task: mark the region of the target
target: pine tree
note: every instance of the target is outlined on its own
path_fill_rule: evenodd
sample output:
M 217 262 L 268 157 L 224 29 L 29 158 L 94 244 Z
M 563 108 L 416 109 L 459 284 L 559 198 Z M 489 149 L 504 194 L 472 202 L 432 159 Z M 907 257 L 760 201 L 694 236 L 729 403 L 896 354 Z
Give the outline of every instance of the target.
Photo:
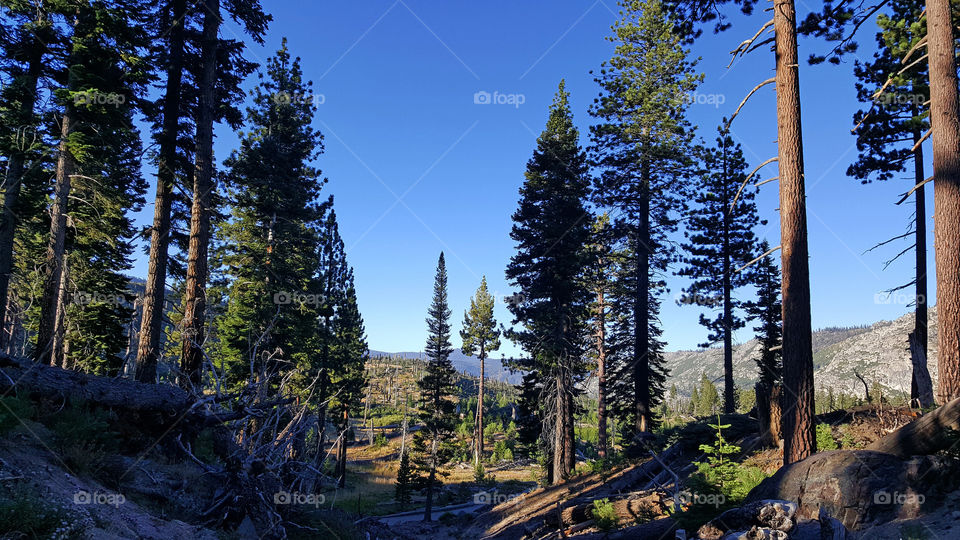
M 483 420 L 484 406 L 485 371 L 485 359 L 490 353 L 500 349 L 500 331 L 496 329 L 496 321 L 493 314 L 495 300 L 488 292 L 486 280 L 484 276 L 476 293 L 470 301 L 470 306 L 464 315 L 463 328 L 460 333 L 462 340 L 461 352 L 470 356 L 477 355 L 480 362 L 480 370 L 474 436 L 474 461 L 476 467 L 482 461 L 484 444 Z
M 892 3 L 890 13 L 878 15 L 877 24 L 880 30 L 876 35 L 878 49 L 871 62 L 856 62 L 854 70 L 858 100 L 871 106 L 866 110 L 859 110 L 854 116 L 859 154 L 857 161 L 848 168 L 847 174 L 867 184 L 874 180 L 885 181 L 912 166 L 911 184 L 918 186 L 913 194 L 914 212 L 907 233 L 881 243 L 877 247 L 895 240 L 912 237 L 915 260 L 915 275 L 912 281 L 894 288 L 890 292 L 913 286 L 915 291 L 915 318 L 913 336 L 924 358 L 919 367 L 926 371 L 928 333 L 927 326 L 927 274 L 926 219 L 924 160 L 921 139 L 929 127 L 928 113 L 923 106 L 929 99 L 929 80 L 926 62 L 903 64 L 902 60 L 927 33 L 921 18 L 924 3 L 916 1 Z M 917 377 L 913 374 L 910 398 L 919 399 Z M 885 263 L 884 268 L 909 251 L 909 246 Z M 930 406 L 933 402 L 922 402 L 921 406 Z M 874 97 L 882 89 L 882 95 Z
M 538 437 L 545 445 L 542 450 L 551 456 L 552 481 L 559 482 L 573 471 L 575 464 L 574 408 L 578 382 L 586 372 L 583 357 L 588 292 L 583 279 L 587 258 L 584 248 L 590 237 L 591 217 L 584 204 L 589 192 L 586 157 L 579 145 L 579 131 L 574 127 L 565 86 L 562 80 L 552 105 L 546 127 L 537 140 L 537 147 L 528 163 L 518 209 L 513 215 L 512 237 L 518 247 L 507 268 L 506 277 L 520 292 L 521 301 L 512 302 L 508 307 L 518 328 L 509 329 L 506 336 L 521 346 L 528 356 L 513 362 L 514 366 L 536 374 L 527 381 L 535 386 L 544 430 L 548 437 Z
M 141 176 L 139 158 L 142 148 L 133 117 L 147 77 L 143 57 L 147 37 L 135 23 L 142 18 L 143 5 L 132 1 L 107 4 L 55 5 L 52 14 L 70 34 L 64 41 L 66 62 L 51 74 L 64 87 L 54 92 L 60 115 L 54 194 L 50 212 L 49 233 L 44 261 L 43 291 L 40 304 L 35 356 L 39 361 L 71 368 L 80 368 L 103 374 L 115 374 L 123 364 L 119 353 L 126 347 L 125 328 L 130 316 L 127 279 L 122 273 L 131 267 L 133 223 L 127 212 L 139 210 L 146 185 Z
M 758 367 L 759 383 L 769 388 L 782 381 L 782 367 L 780 350 L 782 335 L 782 305 L 780 299 L 780 274 L 775 262 L 769 256 L 765 256 L 749 269 L 748 277 L 757 291 L 757 300 L 745 303 L 744 307 L 751 319 L 758 322 L 754 329 L 761 346 L 761 356 L 755 359 Z M 757 251 L 762 254 L 769 250 L 769 244 L 765 240 L 760 242 Z
M 309 101 L 286 102 L 275 98 L 279 93 L 308 94 L 310 84 L 303 80 L 299 58 L 292 59 L 285 40 L 277 53 L 267 61 L 265 77 L 254 91 L 254 105 L 248 109 L 246 123 L 248 130 L 236 151 L 226 160 L 231 216 L 217 231 L 224 247 L 218 253 L 228 282 L 226 311 L 217 322 L 219 362 L 234 385 L 253 377 L 261 381 L 280 376 L 280 371 L 305 363 L 310 356 L 308 340 L 314 333 L 317 314 L 317 289 L 314 280 L 317 265 L 316 248 L 320 228 L 330 203 L 318 202 L 324 179 L 312 163 L 322 150 L 322 136 L 311 127 L 316 107 Z
M 735 331 L 745 326 L 745 322 L 739 314 L 741 303 L 734 294 L 736 290 L 748 284 L 747 275 L 737 270 L 753 259 L 755 240 L 753 230 L 758 223 L 754 200 L 755 192 L 751 189 L 742 189 L 746 176 L 746 164 L 739 145 L 735 144 L 728 131 L 721 126 L 715 148 L 701 148 L 704 172 L 694 199 L 695 206 L 687 214 L 688 230 L 685 234 L 685 266 L 677 274 L 691 278 L 693 282 L 686 288 L 683 302 L 719 311 L 715 316 L 700 315 L 700 324 L 709 330 L 708 341 L 699 346 L 708 347 L 721 340 L 723 344 L 724 412 L 729 415 L 735 412 L 735 399 L 732 338 Z
M 427 362 L 426 370 L 418 385 L 420 393 L 420 421 L 422 428 L 417 433 L 414 440 L 418 468 L 425 474 L 426 503 L 423 521 L 431 521 L 434 492 L 437 486 L 442 484 L 437 477 L 446 474 L 438 470 L 443 458 L 448 453 L 444 443 L 455 431 L 456 414 L 453 397 L 458 394 L 457 374 L 449 358 L 453 350 L 450 341 L 450 310 L 448 306 L 447 277 L 444 255 L 441 251 L 436 274 L 433 299 L 427 317 L 428 335 L 425 351 Z
M 658 296 L 664 289 L 662 275 L 674 255 L 674 246 L 665 239 L 677 229 L 675 211 L 684 207 L 681 188 L 690 174 L 689 154 L 692 131 L 685 118 L 689 94 L 696 88 L 700 77 L 694 74 L 688 54 L 672 31 L 673 25 L 659 0 L 627 0 L 620 2 L 622 15 L 608 39 L 616 45 L 613 58 L 604 64 L 596 80 L 602 92 L 590 111 L 598 123 L 592 127 L 592 159 L 600 170 L 595 189 L 597 204 L 615 211 L 614 231 L 624 247 L 626 278 L 614 323 L 613 337 L 616 341 L 621 418 L 630 422 L 634 433 L 648 432 L 652 427 L 652 411 L 662 399 L 664 373 L 657 317 L 659 306 Z
M 610 296 L 613 286 L 615 260 L 621 255 L 612 251 L 613 240 L 611 233 L 609 214 L 603 214 L 595 219 L 592 230 L 594 238 L 589 246 L 589 264 L 586 274 L 586 281 L 595 300 L 589 304 L 591 329 L 592 355 L 596 357 L 598 390 L 597 407 L 598 439 L 597 444 L 598 455 L 602 459 L 607 457 L 608 444 L 607 431 L 608 417 L 607 370 L 609 347 Z
M 53 41 L 56 30 L 44 10 L 29 8 L 20 3 L 2 2 L 6 15 L 0 35 L 0 55 L 3 59 L 0 67 L 5 81 L 9 81 L 0 92 L 0 154 L 5 162 L 5 171 L 3 179 L 3 209 L 0 218 L 0 347 L 5 347 L 9 339 L 6 328 L 9 321 L 7 315 L 14 256 L 15 234 L 19 224 L 18 216 L 23 215 L 27 207 L 19 202 L 24 183 L 36 176 L 39 155 L 43 154 L 44 142 L 38 128 L 39 120 L 37 113 L 38 88 L 45 71 L 45 57 L 49 51 L 45 43 Z
M 395 484 L 395 494 L 394 498 L 401 510 L 407 509 L 412 501 L 412 493 L 416 480 L 415 474 L 412 470 L 408 452 L 402 452 L 400 458 L 397 476 L 397 480 Z
M 198 101 L 196 111 L 196 147 L 193 180 L 186 276 L 183 299 L 183 317 L 180 324 L 182 347 L 179 383 L 185 388 L 196 391 L 201 385 L 207 307 L 206 290 L 209 271 L 208 266 L 212 205 L 216 186 L 214 182 L 213 127 L 219 107 L 218 84 L 222 79 L 223 63 L 219 61 L 222 47 L 217 35 L 222 21 L 220 0 L 203 0 L 203 27 L 200 39 L 200 68 L 197 83 Z M 244 0 L 228 3 L 228 10 L 233 17 L 244 22 L 247 31 L 257 42 L 262 43 L 262 36 L 269 18 L 262 13 L 258 0 Z
M 330 391 L 330 406 L 341 443 L 338 448 L 337 471 L 338 487 L 345 487 L 347 456 L 345 440 L 347 432 L 350 428 L 349 418 L 355 415 L 360 406 L 366 384 L 365 368 L 368 352 L 363 320 L 358 307 L 351 268 L 344 280 L 347 288 L 343 291 L 342 300 L 337 307 L 334 332 L 335 344 L 333 348 L 333 364 L 337 368 L 331 372 Z

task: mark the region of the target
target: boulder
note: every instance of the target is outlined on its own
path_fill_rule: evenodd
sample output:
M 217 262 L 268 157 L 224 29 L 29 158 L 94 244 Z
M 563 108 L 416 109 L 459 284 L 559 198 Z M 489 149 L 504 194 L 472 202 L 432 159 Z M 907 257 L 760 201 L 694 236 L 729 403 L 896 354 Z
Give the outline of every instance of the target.
M 698 531 L 699 538 L 706 540 L 778 540 L 785 539 L 794 526 L 797 507 L 795 503 L 784 500 L 757 500 L 746 504 L 738 508 L 728 510 L 701 527 Z
M 818 453 L 798 462 L 782 468 L 773 476 L 765 480 L 748 495 L 746 501 L 760 503 L 768 499 L 782 499 L 796 502 L 798 506 L 795 520 L 820 519 L 822 509 L 829 517 L 837 518 L 847 529 L 855 530 L 893 520 L 915 518 L 928 508 L 936 507 L 945 494 L 955 489 L 960 483 L 960 469 L 956 460 L 937 456 L 922 456 L 905 459 L 889 454 L 863 450 L 839 450 Z

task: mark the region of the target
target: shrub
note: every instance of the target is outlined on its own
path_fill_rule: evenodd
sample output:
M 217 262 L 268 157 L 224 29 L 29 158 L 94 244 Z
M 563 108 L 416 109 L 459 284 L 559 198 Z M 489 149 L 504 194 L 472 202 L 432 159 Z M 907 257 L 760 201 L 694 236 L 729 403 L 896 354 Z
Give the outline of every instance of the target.
M 376 434 L 373 443 L 373 448 L 382 448 L 387 446 L 388 442 L 387 438 L 385 434 L 381 432 Z
M 495 443 L 492 458 L 492 462 L 509 461 L 513 461 L 514 458 L 513 453 L 506 441 L 501 440 Z
M 816 426 L 816 438 L 818 451 L 834 450 L 838 449 L 837 443 L 833 436 L 831 426 L 821 423 Z
M 597 527 L 602 530 L 607 531 L 617 527 L 619 521 L 619 517 L 613 504 L 606 498 L 598 500 L 594 500 L 591 513 Z
M 30 419 L 34 418 L 35 410 L 31 402 L 20 399 L 14 396 L 8 396 L 4 397 L 0 397 L 0 435 L 6 434 L 20 424 L 22 420 Z
M 33 488 L 23 484 L 18 484 L 9 489 L 4 489 L 0 497 L 0 538 L 43 538 L 62 539 L 80 537 L 84 528 L 91 525 L 89 517 L 78 515 L 64 507 L 56 505 Z
M 116 452 L 119 447 L 119 434 L 111 429 L 116 418 L 114 413 L 97 409 L 86 409 L 79 407 L 68 407 L 59 413 L 50 427 L 56 436 L 56 447 L 65 463 L 78 472 L 92 472 L 104 455 Z

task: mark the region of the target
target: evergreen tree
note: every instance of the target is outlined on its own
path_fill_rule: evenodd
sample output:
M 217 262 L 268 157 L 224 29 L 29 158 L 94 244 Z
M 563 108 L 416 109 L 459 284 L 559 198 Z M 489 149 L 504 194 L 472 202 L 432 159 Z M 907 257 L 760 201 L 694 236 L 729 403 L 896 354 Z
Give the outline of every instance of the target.
M 594 299 L 589 306 L 592 331 L 591 340 L 591 354 L 595 356 L 598 386 L 597 411 L 598 437 L 597 446 L 600 459 L 606 458 L 608 446 L 607 433 L 608 416 L 607 369 L 609 350 L 610 296 L 614 286 L 613 281 L 616 261 L 622 254 L 611 252 L 615 240 L 611 234 L 609 214 L 602 214 L 594 222 L 592 231 L 594 238 L 589 246 L 589 263 L 586 274 L 586 281 Z
M 411 466 L 408 452 L 403 452 L 400 457 L 396 483 L 395 484 L 395 494 L 394 498 L 401 510 L 407 509 L 412 501 L 412 493 L 416 478 Z
M 929 128 L 928 110 L 923 106 L 929 99 L 929 76 L 926 62 L 902 62 L 906 56 L 927 33 L 922 20 L 923 2 L 905 1 L 889 5 L 890 12 L 878 15 L 876 22 L 880 30 L 876 35 L 878 49 L 871 62 L 855 62 L 856 89 L 859 101 L 870 104 L 869 109 L 857 111 L 854 116 L 859 154 L 857 161 L 847 169 L 847 174 L 867 185 L 874 180 L 887 181 L 911 167 L 913 175 L 908 176 L 912 185 L 920 186 L 913 192 L 914 212 L 906 233 L 881 243 L 874 247 L 905 238 L 914 242 L 906 248 L 885 263 L 884 268 L 913 248 L 915 259 L 914 280 L 894 288 L 890 292 L 914 286 L 915 295 L 915 319 L 912 337 L 926 359 L 928 341 L 927 318 L 927 218 L 924 183 L 925 178 L 922 136 Z M 915 373 L 912 377 L 911 398 L 919 399 Z M 921 406 L 931 406 L 933 402 L 923 402 Z M 926 362 L 921 362 L 921 368 L 927 370 Z
M 323 148 L 321 135 L 311 127 L 315 106 L 309 101 L 288 102 L 275 99 L 278 93 L 300 94 L 309 92 L 310 83 L 303 81 L 299 58 L 291 59 L 285 40 L 279 51 L 267 61 L 266 75 L 254 92 L 253 106 L 247 110 L 247 130 L 238 150 L 225 161 L 232 217 L 217 229 L 223 245 L 218 254 L 228 286 L 225 313 L 217 320 L 218 361 L 232 384 L 240 384 L 252 378 L 269 386 L 286 370 L 305 364 L 311 355 L 309 340 L 314 334 L 317 316 L 316 247 L 323 218 L 330 204 L 317 202 L 324 181 L 319 170 L 311 165 Z
M 222 97 L 217 91 L 223 72 L 230 69 L 222 63 L 221 45 L 218 34 L 222 19 L 220 0 L 203 0 L 203 26 L 200 41 L 199 75 L 197 79 L 196 140 L 187 262 L 183 299 L 183 317 L 180 324 L 182 347 L 179 384 L 185 388 L 197 391 L 201 385 L 207 304 L 206 291 L 209 274 L 208 260 L 213 202 L 216 187 L 214 182 L 213 127 Z M 263 14 L 258 0 L 227 1 L 225 6 L 234 19 L 242 20 L 248 33 L 260 44 L 269 17 Z
M 652 428 L 652 410 L 662 400 L 664 372 L 658 322 L 659 296 L 665 288 L 661 277 L 676 251 L 666 236 L 676 230 L 676 211 L 684 208 L 681 189 L 690 173 L 689 153 L 692 131 L 685 118 L 689 95 L 696 87 L 700 77 L 693 73 L 693 66 L 659 0 L 625 0 L 620 2 L 622 15 L 608 39 L 615 44 L 614 57 L 602 67 L 596 79 L 602 91 L 590 111 L 598 123 L 592 127 L 592 158 L 600 171 L 595 190 L 597 204 L 615 211 L 614 230 L 624 248 L 625 260 L 622 265 L 625 272 L 621 297 L 616 301 L 613 339 L 617 340 L 616 371 L 620 391 L 611 396 L 623 419 L 629 422 L 634 433 L 647 432 Z
M 349 269 L 345 281 L 346 288 L 343 293 L 341 303 L 337 306 L 334 332 L 335 344 L 332 352 L 333 364 L 337 368 L 331 372 L 330 391 L 330 407 L 341 443 L 338 448 L 337 471 L 338 487 L 345 487 L 347 456 L 345 441 L 351 415 L 356 413 L 360 406 L 366 384 L 365 368 L 368 352 L 363 320 L 358 307 L 354 285 L 352 269 Z
M 496 321 L 493 314 L 495 301 L 488 291 L 485 275 L 476 293 L 470 301 L 469 310 L 464 313 L 463 328 L 460 333 L 462 340 L 461 352 L 470 356 L 477 355 L 480 362 L 480 367 L 474 436 L 474 461 L 476 467 L 482 462 L 484 443 L 484 418 L 485 359 L 490 353 L 500 349 L 500 331 L 496 329 Z
M 55 40 L 56 29 L 45 11 L 20 2 L 5 1 L 0 3 L 6 13 L 0 30 L 0 72 L 6 83 L 0 92 L 0 154 L 5 170 L 2 183 L 3 209 L 0 218 L 0 347 L 5 347 L 9 340 L 7 322 L 14 326 L 7 315 L 14 256 L 15 234 L 19 224 L 19 216 L 34 217 L 37 212 L 27 213 L 29 206 L 19 201 L 24 187 L 38 189 L 40 165 L 46 149 L 38 115 L 38 90 L 47 69 L 45 56 L 50 52 L 46 44 Z
M 458 395 L 457 374 L 449 358 L 453 350 L 450 341 L 450 310 L 448 306 L 447 279 L 444 255 L 440 253 L 434 287 L 434 293 L 427 320 L 428 336 L 425 351 L 427 359 L 426 371 L 418 383 L 420 394 L 420 420 L 422 427 L 414 438 L 418 468 L 426 474 L 425 484 L 426 498 L 424 521 L 431 521 L 434 491 L 437 486 L 442 484 L 437 477 L 446 474 L 437 469 L 447 453 L 444 442 L 455 432 L 456 412 L 453 396 Z
M 54 193 L 50 211 L 49 232 L 43 264 L 44 273 L 34 356 L 40 361 L 72 368 L 77 367 L 103 374 L 115 374 L 123 364 L 120 353 L 126 345 L 125 331 L 132 299 L 127 297 L 127 279 L 122 273 L 131 266 L 133 223 L 127 212 L 140 209 L 146 185 L 140 174 L 141 143 L 133 119 L 147 76 L 143 58 L 146 36 L 135 23 L 142 18 L 143 5 L 134 1 L 105 4 L 55 5 L 52 13 L 70 35 L 63 40 L 66 61 L 50 74 L 61 87 L 53 92 L 57 102 L 58 126 L 51 128 L 51 134 L 59 130 Z
M 747 275 L 737 270 L 753 259 L 755 240 L 753 230 L 758 222 L 753 189 L 743 189 L 746 164 L 739 145 L 735 144 L 727 129 L 720 128 L 715 148 L 701 149 L 704 170 L 702 181 L 694 197 L 695 206 L 688 212 L 684 266 L 677 274 L 691 278 L 693 282 L 685 289 L 683 302 L 707 308 L 718 313 L 709 316 L 701 313 L 699 321 L 709 332 L 708 341 L 699 346 L 708 347 L 721 340 L 723 344 L 724 412 L 729 415 L 735 412 L 735 398 L 732 337 L 735 331 L 745 326 L 745 322 L 739 314 L 741 303 L 734 294 L 736 290 L 748 284 Z
M 506 277 L 520 292 L 521 301 L 512 302 L 508 307 L 518 328 L 511 328 L 505 336 L 521 346 L 528 356 L 511 363 L 518 368 L 536 374 L 526 381 L 537 389 L 527 388 L 529 398 L 534 392 L 547 437 L 538 437 L 544 444 L 544 453 L 550 455 L 551 480 L 557 482 L 567 477 L 575 467 L 574 409 L 578 383 L 586 373 L 583 357 L 588 292 L 583 277 L 588 258 L 584 248 L 590 237 L 591 217 L 584 204 L 589 192 L 586 157 L 579 144 L 579 131 L 574 127 L 565 86 L 562 80 L 552 105 L 546 127 L 537 140 L 537 147 L 528 163 L 511 234 L 518 247 L 506 270 Z
M 780 299 L 780 274 L 775 262 L 771 257 L 767 256 L 762 258 L 749 269 L 748 277 L 757 290 L 757 300 L 745 303 L 745 309 L 749 315 L 758 324 L 754 328 L 761 345 L 760 357 L 756 359 L 760 384 L 768 388 L 782 381 L 782 363 L 780 350 L 782 335 L 782 305 Z M 768 244 L 765 240 L 760 242 L 757 252 L 764 253 L 770 249 Z
M 699 390 L 697 393 L 697 398 L 695 412 L 696 416 L 708 416 L 716 414 L 720 403 L 720 397 L 716 387 L 712 381 L 706 375 L 703 371 L 701 375 Z

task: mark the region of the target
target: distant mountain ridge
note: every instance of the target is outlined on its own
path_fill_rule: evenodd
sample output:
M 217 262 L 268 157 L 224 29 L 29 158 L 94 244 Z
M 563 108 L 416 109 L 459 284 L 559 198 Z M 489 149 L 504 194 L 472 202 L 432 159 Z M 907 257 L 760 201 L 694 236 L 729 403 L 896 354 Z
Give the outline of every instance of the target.
M 821 329 L 813 333 L 815 383 L 818 389 L 832 389 L 863 396 L 863 386 L 853 373 L 856 369 L 871 385 L 875 380 L 886 388 L 909 392 L 912 371 L 906 339 L 914 324 L 914 313 L 909 313 L 893 321 L 881 321 L 869 326 Z M 722 348 L 710 348 L 696 351 L 678 351 L 665 353 L 666 363 L 671 372 L 666 385 L 675 384 L 681 393 L 688 394 L 702 372 L 715 381 L 722 380 Z M 752 388 L 757 379 L 757 367 L 754 361 L 760 354 L 760 343 L 754 339 L 735 347 L 733 356 L 735 385 L 744 388 Z M 935 386 L 937 377 L 937 324 L 936 309 L 930 308 L 929 315 L 928 367 Z
M 488 358 L 485 361 L 485 375 L 486 379 L 518 384 L 522 381 L 521 373 L 513 373 L 503 365 L 500 359 Z M 459 349 L 455 349 L 451 354 L 451 360 L 456 370 L 476 377 L 480 376 L 480 362 L 478 358 L 466 355 Z M 381 356 L 395 358 L 426 360 L 425 354 L 421 352 L 397 352 L 393 353 L 375 350 L 369 350 L 370 357 Z

